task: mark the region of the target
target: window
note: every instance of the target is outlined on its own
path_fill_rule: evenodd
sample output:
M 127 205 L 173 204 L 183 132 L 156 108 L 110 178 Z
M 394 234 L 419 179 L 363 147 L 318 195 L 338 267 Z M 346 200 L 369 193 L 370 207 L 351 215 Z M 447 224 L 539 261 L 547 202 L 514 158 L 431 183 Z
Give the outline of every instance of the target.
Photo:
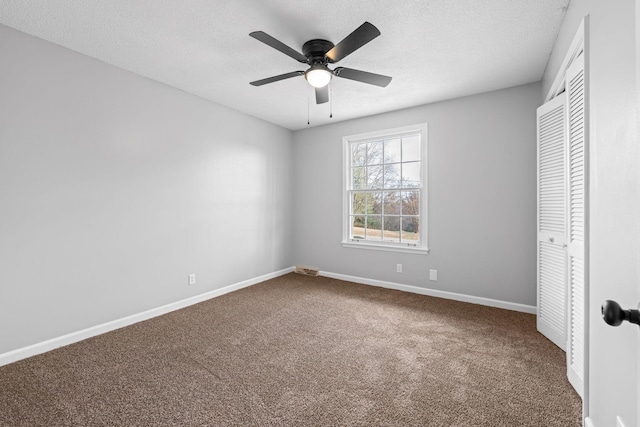
M 427 197 L 426 174 L 426 146 L 427 124 L 406 127 L 371 133 L 343 137 L 344 159 L 343 246 L 406 252 L 427 252 L 426 229 Z

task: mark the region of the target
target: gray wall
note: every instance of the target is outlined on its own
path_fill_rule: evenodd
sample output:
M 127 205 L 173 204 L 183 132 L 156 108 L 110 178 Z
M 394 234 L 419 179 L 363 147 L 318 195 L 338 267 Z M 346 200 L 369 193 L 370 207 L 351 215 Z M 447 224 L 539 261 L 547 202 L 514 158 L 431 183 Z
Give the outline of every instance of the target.
M 522 86 L 294 132 L 294 177 L 295 182 L 294 263 L 318 267 L 324 271 L 398 283 L 536 306 L 536 146 L 535 113 L 540 101 L 541 84 L 535 83 Z M 342 136 L 414 124 L 428 122 L 429 255 L 422 255 L 344 248 L 340 244 L 342 236 Z M 428 281 L 428 269 L 438 269 L 438 282 Z M 396 273 L 396 263 L 403 263 L 403 274 Z
M 292 132 L 206 101 L 0 25 L 0 238 L 0 354 L 241 281 L 291 266 L 291 196 Z M 197 273 L 197 286 L 187 287 L 187 274 Z

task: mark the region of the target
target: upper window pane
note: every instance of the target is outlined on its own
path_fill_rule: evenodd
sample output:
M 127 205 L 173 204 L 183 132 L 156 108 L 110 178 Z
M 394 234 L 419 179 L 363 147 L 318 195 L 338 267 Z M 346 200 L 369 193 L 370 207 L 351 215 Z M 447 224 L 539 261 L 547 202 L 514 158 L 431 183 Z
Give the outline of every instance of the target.
M 401 138 L 393 139 L 384 141 L 384 163 L 399 163 L 401 160 Z
M 383 188 L 383 179 L 384 165 L 379 165 L 375 166 L 367 166 L 367 183 L 369 184 L 366 186 L 370 189 L 376 189 Z
M 367 144 L 367 165 L 378 165 L 383 163 L 383 157 L 384 159 L 383 152 L 384 146 L 382 141 L 375 141 Z
M 367 143 L 358 143 L 352 145 L 352 166 L 366 166 L 367 150 Z
M 415 161 L 421 161 L 420 144 L 420 139 L 418 135 L 411 135 L 413 136 L 403 137 L 402 140 L 402 162 Z
M 366 167 L 356 167 L 352 169 L 352 189 L 367 189 L 367 178 Z
M 401 187 L 401 164 L 392 164 L 390 165 L 384 165 L 384 188 L 388 189 L 399 188 Z
M 417 187 L 421 186 L 421 177 L 420 162 L 415 162 L 411 163 L 402 163 L 402 187 Z

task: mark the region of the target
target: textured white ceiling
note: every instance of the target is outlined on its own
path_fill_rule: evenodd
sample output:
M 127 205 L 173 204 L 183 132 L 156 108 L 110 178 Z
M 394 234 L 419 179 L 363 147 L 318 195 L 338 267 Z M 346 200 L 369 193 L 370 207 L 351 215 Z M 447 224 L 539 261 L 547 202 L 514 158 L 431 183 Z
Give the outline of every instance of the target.
M 541 79 L 569 0 L 266 0 L 0 0 L 0 23 L 136 73 L 293 130 L 307 127 L 307 114 L 313 126 L 534 82 Z M 305 66 L 249 36 L 252 31 L 261 30 L 299 51 L 306 40 L 321 37 L 337 43 L 365 21 L 369 21 L 379 28 L 382 35 L 336 64 L 342 66 L 393 76 L 389 87 L 382 88 L 335 77 L 331 83 L 333 119 L 329 118 L 330 104 L 315 105 L 313 90 L 302 76 L 259 87 L 249 85 L 250 81 L 298 70 L 305 70 Z

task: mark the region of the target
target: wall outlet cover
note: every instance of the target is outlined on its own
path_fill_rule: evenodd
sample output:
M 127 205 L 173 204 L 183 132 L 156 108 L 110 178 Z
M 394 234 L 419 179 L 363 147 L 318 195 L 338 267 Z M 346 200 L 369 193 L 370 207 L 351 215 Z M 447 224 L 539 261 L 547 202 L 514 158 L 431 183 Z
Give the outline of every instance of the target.
M 429 280 L 432 281 L 437 281 L 437 277 L 438 271 L 434 269 L 430 269 L 429 272 Z

